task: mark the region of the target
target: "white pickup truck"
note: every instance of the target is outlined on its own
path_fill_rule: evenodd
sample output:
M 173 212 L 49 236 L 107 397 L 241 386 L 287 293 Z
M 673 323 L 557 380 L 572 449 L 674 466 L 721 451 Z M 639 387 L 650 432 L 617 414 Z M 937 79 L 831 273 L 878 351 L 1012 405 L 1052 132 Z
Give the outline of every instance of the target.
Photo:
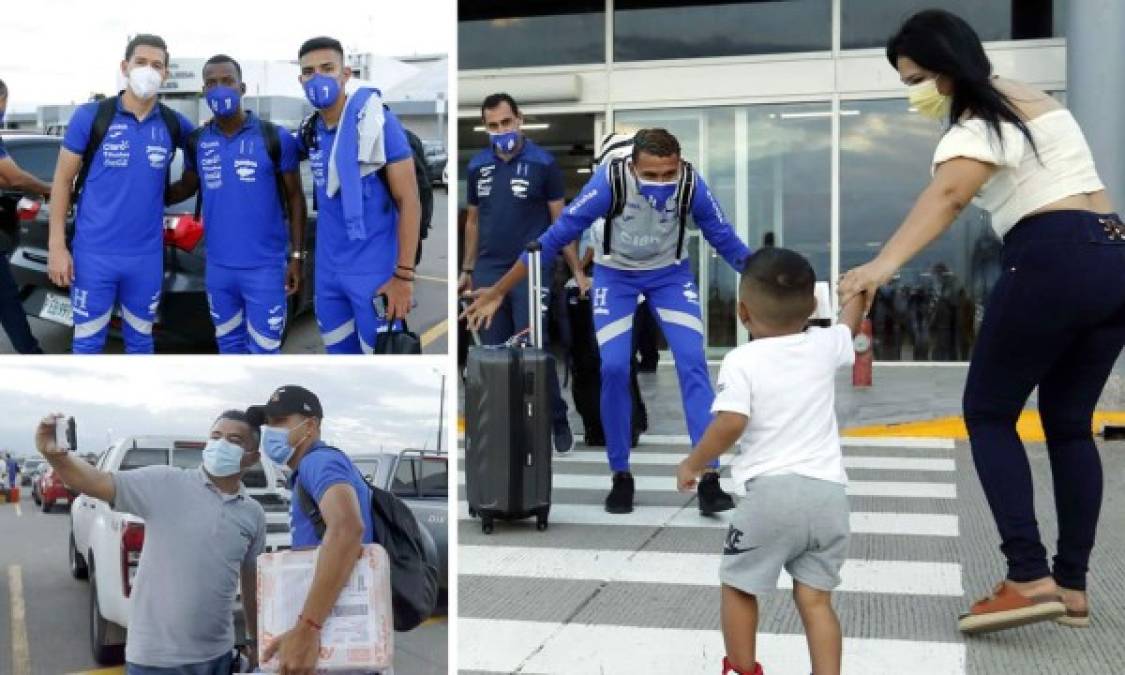
M 122 663 L 126 631 L 130 615 L 130 596 L 133 581 L 142 552 L 144 539 L 144 524 L 142 519 L 131 514 L 116 512 L 104 501 L 80 494 L 71 508 L 71 529 L 69 551 L 71 573 L 76 578 L 90 580 L 90 642 L 94 659 L 101 664 L 110 665 Z M 97 469 L 108 472 L 126 471 L 150 465 L 168 465 L 192 470 L 201 464 L 205 439 L 167 436 L 135 436 L 125 438 L 107 449 L 98 460 Z M 244 475 L 243 481 L 249 494 L 263 505 L 267 518 L 267 552 L 290 547 L 288 499 L 277 487 L 278 479 L 277 469 L 269 462 L 262 462 Z M 237 601 L 232 609 L 236 622 L 236 636 L 243 637 L 241 605 Z

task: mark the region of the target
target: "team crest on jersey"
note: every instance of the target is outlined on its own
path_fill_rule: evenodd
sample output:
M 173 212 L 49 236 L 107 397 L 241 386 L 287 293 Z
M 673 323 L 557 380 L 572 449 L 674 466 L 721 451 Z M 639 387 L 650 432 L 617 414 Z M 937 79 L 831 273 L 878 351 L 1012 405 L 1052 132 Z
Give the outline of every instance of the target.
M 522 199 L 527 199 L 529 189 L 530 185 L 529 181 L 525 179 L 514 178 L 510 180 L 510 185 L 513 196 Z

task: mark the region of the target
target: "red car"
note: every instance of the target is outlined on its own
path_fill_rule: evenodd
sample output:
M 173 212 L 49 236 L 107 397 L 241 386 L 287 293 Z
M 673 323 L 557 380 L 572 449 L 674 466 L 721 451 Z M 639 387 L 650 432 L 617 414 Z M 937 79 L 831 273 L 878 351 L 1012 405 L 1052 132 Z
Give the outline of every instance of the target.
M 69 506 L 78 494 L 67 488 L 53 469 L 46 469 L 34 483 L 32 491 L 33 500 L 40 506 L 43 512 L 49 512 L 57 502 L 64 502 Z

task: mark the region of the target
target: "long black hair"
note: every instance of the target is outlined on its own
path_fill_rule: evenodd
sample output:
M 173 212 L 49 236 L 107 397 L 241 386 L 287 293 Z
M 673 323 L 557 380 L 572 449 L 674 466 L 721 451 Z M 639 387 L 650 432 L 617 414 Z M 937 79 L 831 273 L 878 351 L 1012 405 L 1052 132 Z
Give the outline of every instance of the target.
M 955 125 L 966 111 L 983 120 L 994 130 L 1002 145 L 1001 122 L 1008 122 L 1018 127 L 1038 155 L 1036 143 L 1027 125 L 1009 99 L 991 83 L 992 65 L 977 34 L 967 22 L 955 14 L 939 9 L 930 9 L 916 13 L 904 22 L 900 29 L 887 41 L 886 55 L 891 66 L 897 69 L 899 57 L 906 56 L 923 68 L 951 79 L 953 83 L 953 93 L 949 119 L 950 126 Z

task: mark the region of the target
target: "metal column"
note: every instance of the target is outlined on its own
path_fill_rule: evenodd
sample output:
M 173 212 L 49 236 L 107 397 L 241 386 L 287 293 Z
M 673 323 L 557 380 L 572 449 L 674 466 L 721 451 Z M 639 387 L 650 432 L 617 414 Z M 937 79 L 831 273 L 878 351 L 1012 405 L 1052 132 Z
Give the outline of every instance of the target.
M 1069 0 L 1067 23 L 1067 103 L 1081 126 L 1092 150 L 1099 173 L 1118 212 L 1125 212 L 1125 78 L 1121 70 L 1125 60 L 1125 3 L 1120 0 Z

